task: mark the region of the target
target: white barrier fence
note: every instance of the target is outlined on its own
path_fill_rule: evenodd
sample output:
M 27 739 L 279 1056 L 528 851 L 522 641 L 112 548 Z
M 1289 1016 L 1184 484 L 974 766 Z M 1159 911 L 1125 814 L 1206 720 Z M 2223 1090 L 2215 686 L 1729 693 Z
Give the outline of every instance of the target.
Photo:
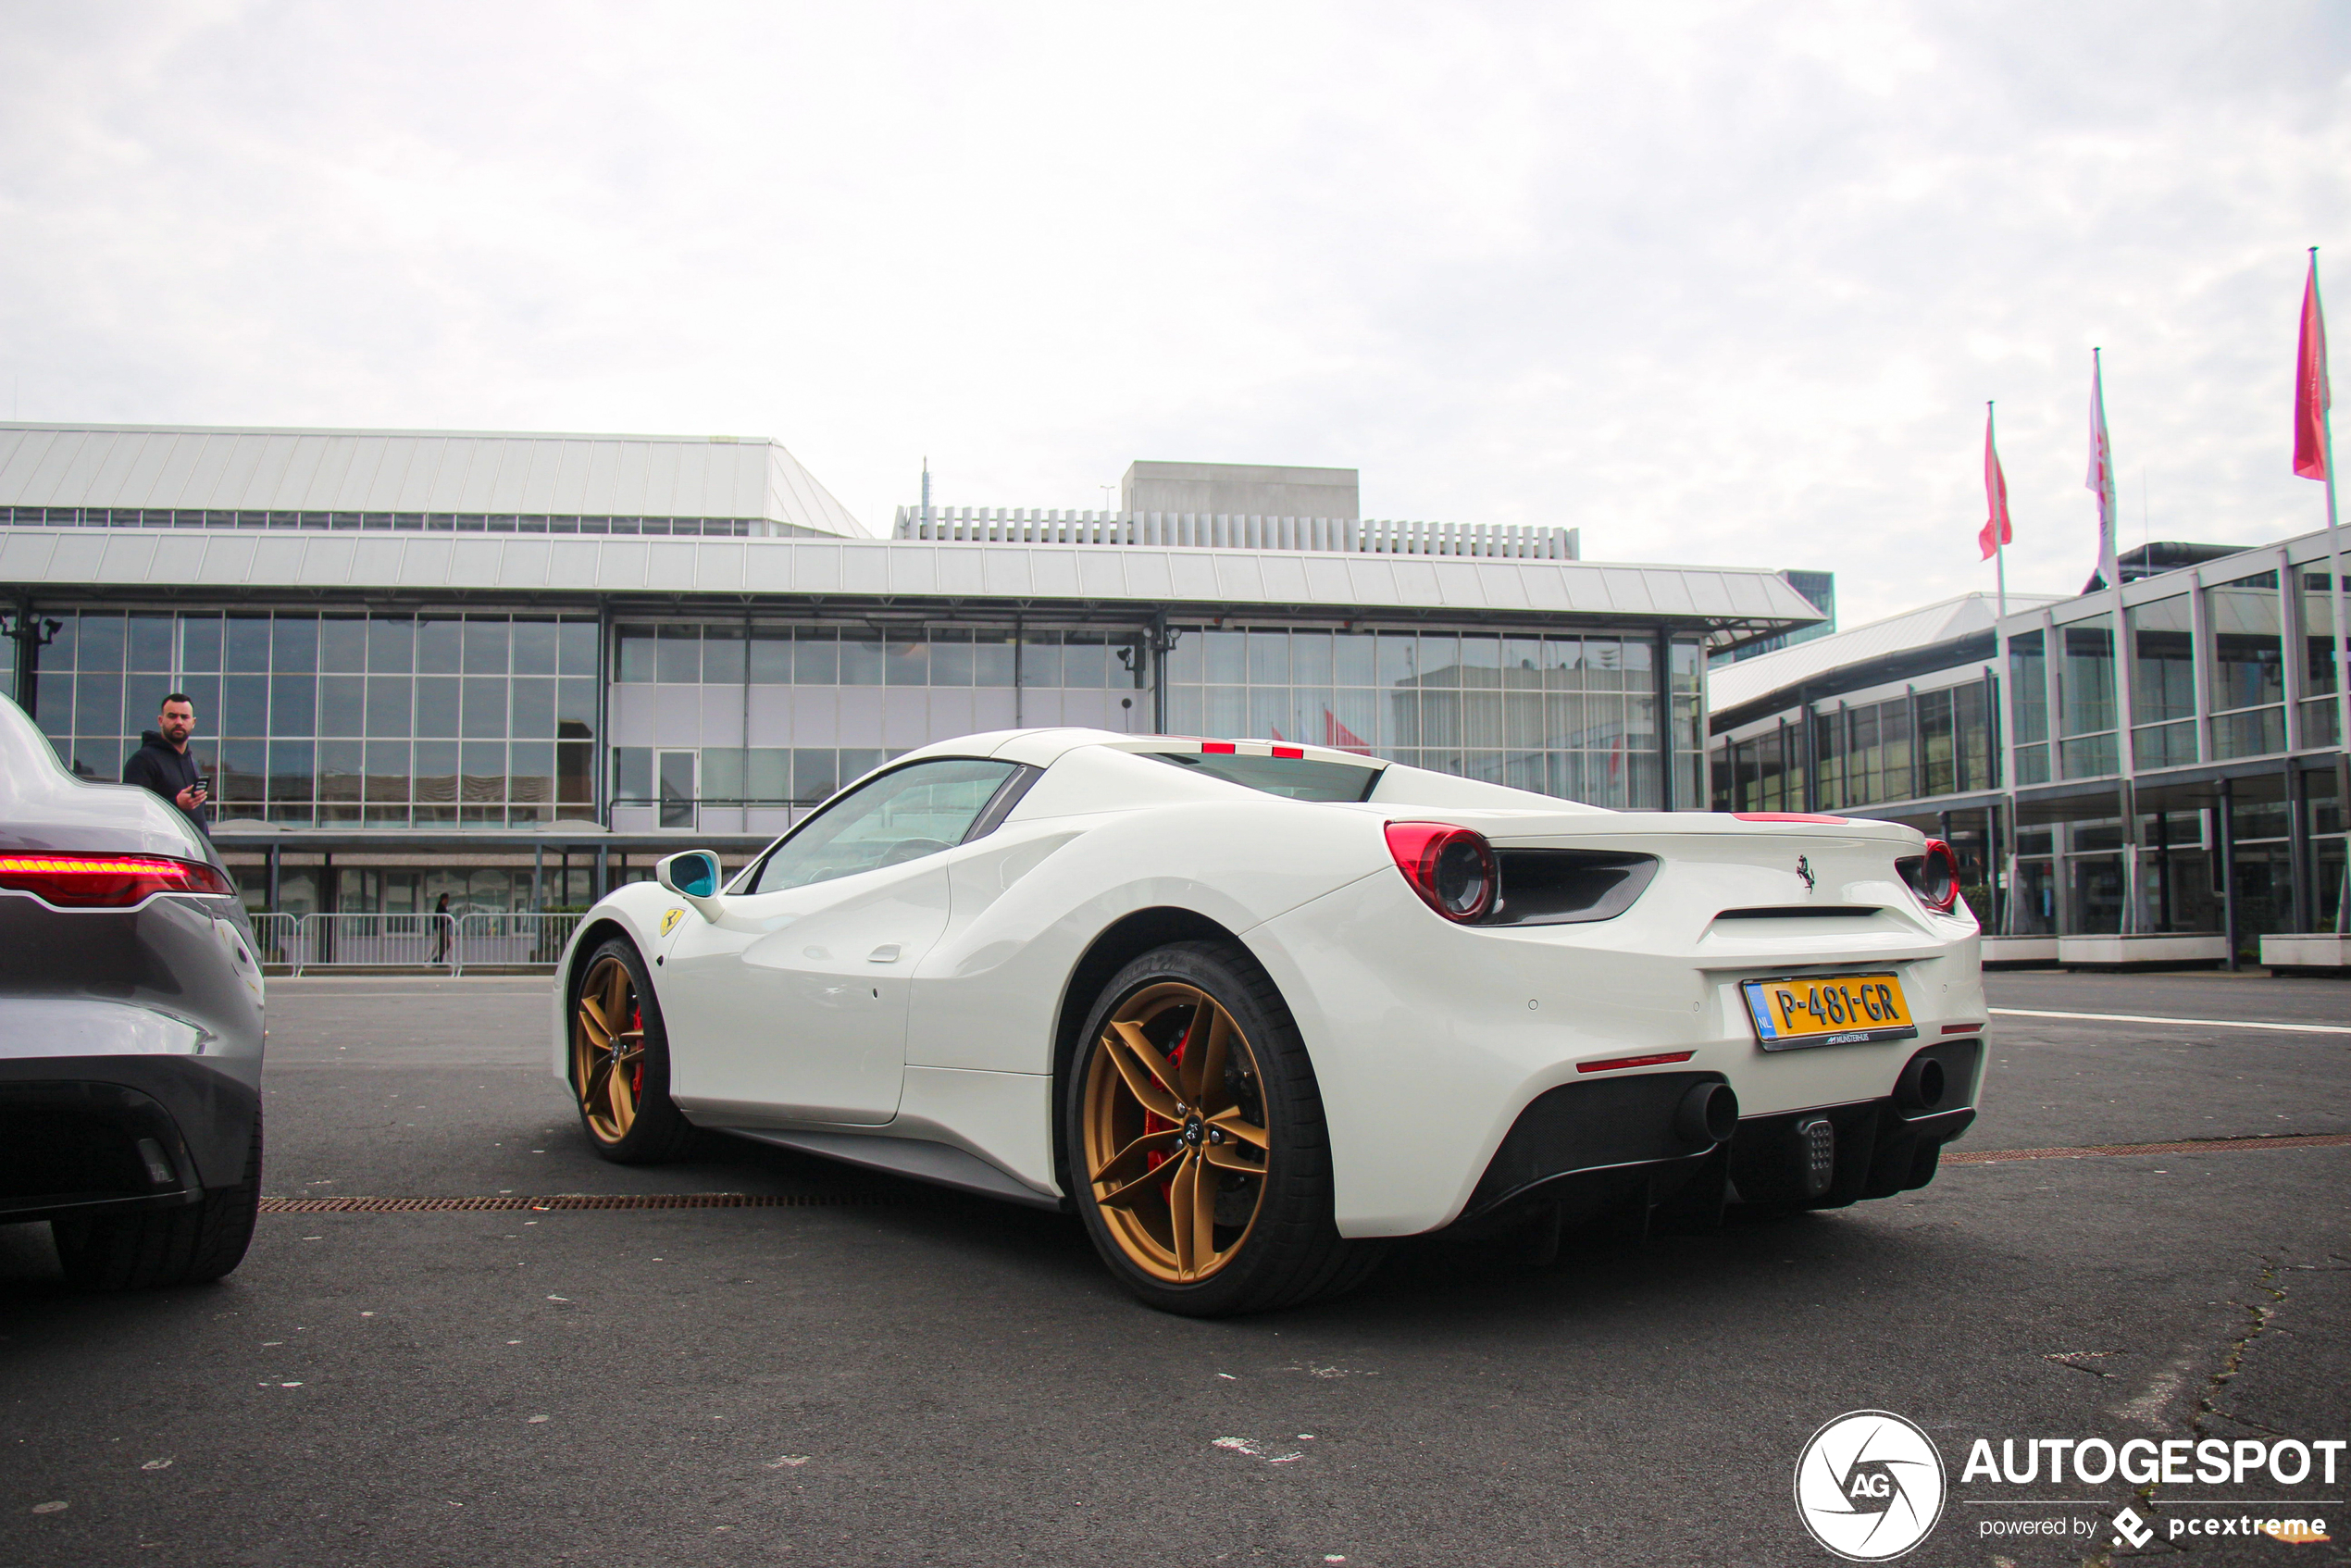
M 265 965 L 282 968 L 293 975 L 340 969 L 445 969 L 454 976 L 473 970 L 552 970 L 582 917 L 576 914 L 487 913 L 426 914 L 267 914 L 251 917 Z

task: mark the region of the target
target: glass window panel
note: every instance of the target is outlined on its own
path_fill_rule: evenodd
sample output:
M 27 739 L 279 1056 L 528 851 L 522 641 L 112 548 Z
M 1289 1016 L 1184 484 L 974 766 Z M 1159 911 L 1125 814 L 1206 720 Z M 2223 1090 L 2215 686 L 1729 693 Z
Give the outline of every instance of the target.
M 231 675 L 225 678 L 218 732 L 225 735 L 265 736 L 268 733 L 267 718 L 268 681 L 265 675 Z
M 1334 680 L 1338 686 L 1367 687 L 1376 683 L 1374 637 L 1367 633 L 1339 633 L 1334 637 Z
M 815 804 L 831 796 L 839 789 L 839 760 L 833 749 L 794 748 L 791 754 L 791 798 L 800 804 Z
M 493 805 L 503 803 L 505 797 L 506 749 L 503 743 L 467 741 L 461 745 L 460 805 Z
M 464 673 L 469 676 L 505 675 L 509 666 L 510 626 L 504 618 L 469 618 L 464 624 Z
M 1542 666 L 1540 640 L 1529 638 L 1509 638 L 1501 641 L 1501 666 L 1504 670 L 1523 673 L 1538 672 Z M 1524 684 L 1519 679 L 1512 679 L 1505 683 L 1514 686 Z
M 840 753 L 841 779 L 844 786 L 856 780 L 865 775 L 881 766 L 888 759 L 887 751 L 877 748 L 840 748 Z
M 158 615 L 135 616 L 130 616 L 127 667 L 135 671 L 168 673 L 174 669 L 172 655 L 174 623 L 172 616 Z
M 463 622 L 453 619 L 421 620 L 417 623 L 416 668 L 422 673 L 454 674 L 459 672 L 462 663 Z
M 930 646 L 926 641 L 893 638 L 884 642 L 886 683 L 894 686 L 919 686 L 930 684 Z
M 1010 632 L 980 630 L 973 633 L 973 681 L 976 687 L 1008 689 L 1014 685 L 1014 646 Z
M 328 616 L 323 622 L 306 621 L 297 623 L 281 616 L 277 624 L 275 666 L 280 673 L 292 668 L 309 668 L 336 673 L 360 673 L 366 668 L 368 626 L 367 620 L 352 617 Z M 315 643 L 308 658 L 302 657 L 296 628 Z
M 2283 651 L 2275 573 L 2266 573 L 2206 590 L 2207 608 L 2213 630 L 2212 708 L 2217 713 L 2283 701 Z
M 1626 664 L 1623 645 L 1621 640 L 1610 638 L 1586 638 L 1582 642 L 1583 661 L 1581 670 L 1586 690 L 1621 691 L 1625 686 L 1624 671 Z
M 840 684 L 846 686 L 872 686 L 883 683 L 883 644 L 877 632 L 859 629 L 842 631 L 839 647 L 840 666 Z
M 1205 726 L 1202 689 L 1196 685 L 1170 687 L 1166 702 L 1165 733 L 1176 735 L 1201 735 Z
M 556 672 L 557 647 L 557 628 L 554 622 L 517 619 L 512 625 L 512 646 L 513 666 L 515 674 L 553 675 Z
M 335 721 L 321 732 L 317 722 L 317 681 L 305 670 L 286 671 L 281 666 L 280 672 L 271 678 L 271 703 L 269 734 L 294 737 L 320 733 L 358 734 L 361 680 L 355 677 L 327 677 L 329 713 Z
M 792 641 L 790 628 L 754 628 L 748 646 L 748 678 L 751 683 L 788 685 L 792 681 Z
M 2133 715 L 2134 722 L 2148 723 L 2192 716 L 2195 709 L 2191 606 L 2188 595 L 2183 594 L 2130 608 L 2126 611 L 2131 637 Z
M 81 616 L 71 611 L 49 618 L 57 619 L 60 624 L 54 633 L 51 641 L 43 650 L 42 663 L 53 671 L 67 671 L 73 667 L 75 662 L 74 653 Z
M 448 676 L 426 676 L 416 678 L 415 732 L 421 736 L 454 736 L 459 732 L 460 678 Z
M 1019 681 L 1025 687 L 1062 687 L 1062 650 L 1059 635 L 1051 633 L 1038 633 L 1023 638 L 1019 654 Z
M 463 708 L 461 734 L 467 738 L 503 737 L 506 732 L 506 682 L 503 678 L 468 676 L 463 678 Z
M 70 737 L 71 729 L 73 676 L 69 673 L 50 670 L 41 672 L 37 677 L 35 707 L 42 730 L 54 740 L 60 737 Z
M 1248 690 L 1245 686 L 1214 684 L 1200 689 L 1204 696 L 1203 721 L 1199 730 L 1203 736 L 1232 739 L 1246 736 L 1249 732 Z
M 791 752 L 782 748 L 754 748 L 748 751 L 743 792 L 753 802 L 775 804 L 787 803 L 791 798 Z
M 1453 688 L 1460 684 L 1462 678 L 1461 639 L 1457 635 L 1424 633 L 1419 638 L 1420 685 L 1425 688 Z
M 317 733 L 355 737 L 365 733 L 366 681 L 361 676 L 329 676 L 319 678 Z M 282 715 L 273 707 L 272 734 L 295 734 L 314 732 L 309 727 L 298 730 L 288 724 Z
M 2306 647 L 2306 682 L 2309 694 L 2335 692 L 2334 641 L 2332 635 L 2334 605 L 2331 573 L 2301 570 L 2295 574 L 2301 595 L 2302 620 Z
M 1109 648 L 1095 634 L 1071 633 L 1064 639 L 1062 685 L 1067 688 L 1096 690 L 1111 685 L 1110 675 L 1113 665 Z
M 414 668 L 416 624 L 413 618 L 399 616 L 372 616 L 368 623 L 368 668 L 375 674 L 406 674 Z
M 406 804 L 410 796 L 410 746 L 405 740 L 394 741 L 373 740 L 365 749 L 365 798 L 368 803 Z
M 2009 702 L 2013 740 L 2021 744 L 2046 740 L 2048 731 L 2046 704 L 2046 661 L 2042 633 L 2038 630 L 2009 638 Z
M 221 677 L 212 676 L 181 677 L 176 684 L 189 698 L 195 711 L 199 734 L 218 734 L 220 730 Z M 149 709 L 149 713 L 159 713 L 159 701 Z
M 272 803 L 301 803 L 312 800 L 314 789 L 314 741 L 305 740 L 271 740 L 268 745 L 269 783 L 268 795 Z
M 1648 639 L 1628 639 L 1622 641 L 1622 667 L 1630 675 L 1639 675 L 1642 678 L 1636 681 L 1628 678 L 1627 690 L 1637 684 L 1653 688 L 1654 682 L 1650 676 L 1654 670 L 1656 647 Z
M 1247 633 L 1248 659 L 1248 678 L 1250 685 L 1260 687 L 1282 686 L 1290 683 L 1289 633 L 1276 629 L 1253 628 Z
M 512 680 L 512 724 L 510 734 L 518 739 L 553 739 L 555 734 L 555 681 L 550 678 L 518 676 Z
M 220 798 L 225 803 L 256 803 L 266 800 L 266 742 L 257 739 L 224 740 L 218 744 L 219 764 L 216 779 Z
M 1302 738 L 1287 732 L 1288 699 L 1288 691 L 1285 688 L 1253 688 L 1250 689 L 1250 716 L 1247 734 L 1250 738 L 1296 741 Z
M 665 625 L 655 628 L 655 679 L 665 684 L 695 684 L 701 680 L 701 627 L 692 625 Z
M 1206 678 L 1205 645 L 1201 629 L 1195 628 L 1170 628 L 1173 644 L 1166 656 L 1166 678 L 1172 683 L 1198 684 Z
M 709 684 L 741 685 L 745 679 L 745 641 L 742 628 L 739 626 L 714 625 L 704 628 L 702 680 Z
M 2063 657 L 2059 673 L 2059 724 L 2062 736 L 2079 736 L 2112 729 L 2116 723 L 2111 617 L 2100 616 L 2058 628 Z
M 267 616 L 231 616 L 228 620 L 228 671 L 265 676 L 270 666 L 270 618 Z
M 557 803 L 589 809 L 592 808 L 592 787 L 593 746 L 582 741 L 559 741 L 557 745 Z
M 829 628 L 802 628 L 795 634 L 793 680 L 798 685 L 832 686 L 840 684 L 838 636 Z
M 419 741 L 414 746 L 415 798 L 419 804 L 433 803 L 454 805 L 457 798 L 458 745 L 454 741 Z
M 222 645 L 222 623 L 219 616 L 195 616 L 182 618 L 180 624 L 180 667 L 190 671 L 218 671 L 220 667 Z
M 597 689 L 593 679 L 565 678 L 556 683 L 556 735 L 559 739 L 577 740 L 591 739 L 595 733 Z
M 1203 645 L 1206 681 L 1210 684 L 1238 686 L 1247 683 L 1249 666 L 1246 637 L 1238 631 L 1206 630 L 1198 634 Z
M 510 798 L 514 803 L 537 805 L 551 803 L 555 798 L 555 746 L 549 741 L 518 741 L 511 746 L 508 767 Z
M 1487 636 L 1464 634 L 1460 641 L 1463 685 L 1491 688 L 1499 684 L 1499 672 L 1501 666 L 1501 646 L 1499 639 Z
M 2116 738 L 2111 733 L 2079 739 L 2061 740 L 2059 743 L 2059 760 L 2063 777 L 2070 779 L 2074 778 L 2109 776 L 2119 771 Z
M 118 673 L 83 671 L 77 679 L 72 728 L 78 735 L 115 738 L 123 734 L 123 677 Z M 120 624 L 119 616 L 115 618 L 118 630 Z
M 162 674 L 140 674 L 126 678 L 122 734 L 136 735 L 143 729 L 155 728 L 166 695 L 177 688 L 169 676 Z M 218 715 L 208 709 L 199 708 L 196 715 L 198 731 L 208 729 Z
M 74 666 L 84 670 L 119 672 L 123 670 L 126 647 L 125 617 L 121 615 L 83 612 L 79 617 L 78 651 L 72 655 Z
M 741 748 L 706 747 L 702 749 L 700 796 L 705 802 L 719 803 L 740 801 L 745 793 L 745 753 Z
M 411 715 L 411 678 L 404 674 L 369 676 L 367 682 L 367 733 L 372 737 L 405 737 L 410 733 Z
M 930 632 L 930 684 L 943 687 L 965 687 L 972 684 L 972 647 L 969 632 L 957 628 L 939 628 Z
M 2271 754 L 2284 750 L 2283 711 L 2282 705 L 2231 713 L 2212 719 L 2215 757 L 2221 760 Z
M 571 619 L 560 622 L 559 632 L 561 661 L 560 674 L 592 678 L 597 673 L 597 623 L 589 620 Z
M 360 742 L 349 740 L 321 740 L 317 747 L 317 799 L 323 803 L 356 803 L 361 799 L 363 773 L 363 751 Z
M 654 680 L 657 670 L 653 628 L 624 625 L 616 628 L 617 667 L 616 680 L 625 683 L 650 683 Z

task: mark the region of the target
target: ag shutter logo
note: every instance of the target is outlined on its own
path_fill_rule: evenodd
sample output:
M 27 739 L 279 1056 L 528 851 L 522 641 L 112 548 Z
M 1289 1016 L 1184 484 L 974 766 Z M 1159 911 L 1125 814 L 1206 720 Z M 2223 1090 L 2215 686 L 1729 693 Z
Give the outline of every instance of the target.
M 1908 1419 L 1882 1411 L 1859 1411 L 1835 1418 L 1815 1432 L 1800 1454 L 1795 1474 L 1795 1497 L 1799 1515 L 1817 1542 L 1847 1562 L 1878 1562 L 1899 1557 L 1918 1546 L 1935 1526 L 1944 1506 L 1947 1482 L 1940 1454 L 1925 1433 Z

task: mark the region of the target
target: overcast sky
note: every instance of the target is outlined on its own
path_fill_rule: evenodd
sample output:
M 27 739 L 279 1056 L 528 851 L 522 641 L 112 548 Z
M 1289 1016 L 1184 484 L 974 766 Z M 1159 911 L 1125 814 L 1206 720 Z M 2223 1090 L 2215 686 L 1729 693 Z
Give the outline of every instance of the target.
M 2103 344 L 2128 546 L 2142 537 L 2257 542 L 2324 526 L 2321 486 L 2291 476 L 2290 386 L 2306 246 L 2321 245 L 2351 314 L 2351 6 L 1200 6 L 87 5 L 0 5 L 0 385 L 22 419 L 758 434 L 778 437 L 875 532 L 914 496 L 927 453 L 941 504 L 1094 508 L 1133 457 L 1358 467 L 1366 516 L 1579 526 L 1590 558 L 1833 568 L 1847 625 L 1992 581 L 1976 551 L 1984 399 L 1996 398 L 2018 529 L 2010 586 L 2071 591 L 2095 565 L 2094 501 L 2083 487 L 2090 345 Z

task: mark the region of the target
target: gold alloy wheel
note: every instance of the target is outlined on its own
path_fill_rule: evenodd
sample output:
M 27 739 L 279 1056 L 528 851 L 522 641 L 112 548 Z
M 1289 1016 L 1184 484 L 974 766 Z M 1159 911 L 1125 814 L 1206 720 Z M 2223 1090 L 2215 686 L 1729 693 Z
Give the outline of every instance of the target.
M 1126 1257 L 1146 1274 L 1164 1282 L 1188 1284 L 1206 1278 L 1231 1262 L 1248 1238 L 1263 1201 L 1268 1148 L 1262 1077 L 1248 1041 L 1227 1011 L 1197 986 L 1171 981 L 1146 986 L 1126 1001 L 1106 1023 L 1092 1052 L 1085 1087 L 1083 1151 L 1101 1220 Z
M 607 953 L 594 964 L 579 991 L 573 1043 L 573 1077 L 584 1118 L 594 1135 L 604 1143 L 616 1143 L 628 1134 L 635 1120 L 643 1081 L 643 1035 L 641 1012 L 631 974 L 621 959 Z

